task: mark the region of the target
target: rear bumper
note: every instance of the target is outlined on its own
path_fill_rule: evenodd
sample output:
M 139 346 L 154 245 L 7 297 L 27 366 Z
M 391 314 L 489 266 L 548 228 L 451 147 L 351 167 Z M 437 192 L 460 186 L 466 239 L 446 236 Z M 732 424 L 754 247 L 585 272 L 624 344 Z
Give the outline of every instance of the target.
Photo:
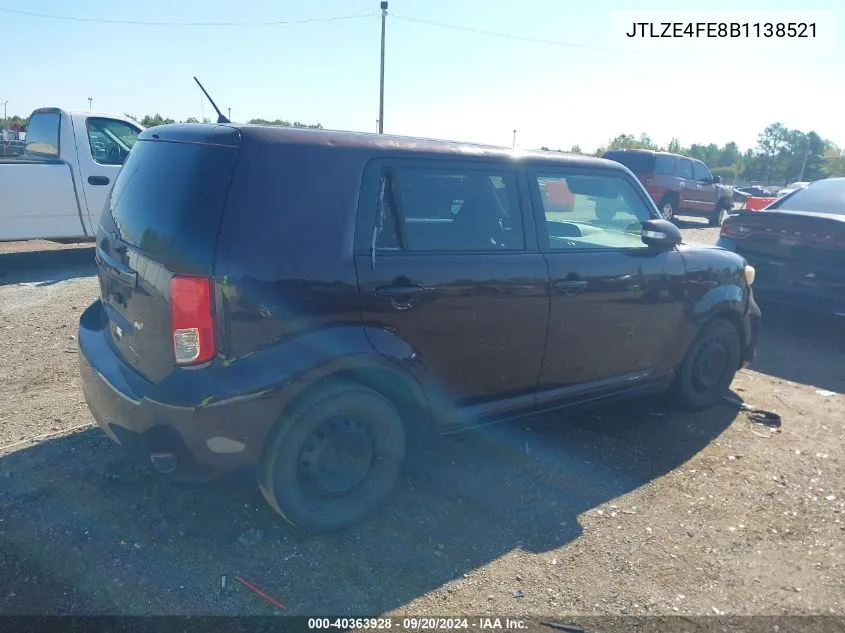
M 720 238 L 716 245 L 739 253 L 757 270 L 754 285 L 754 294 L 763 303 L 777 304 L 823 314 L 845 316 L 845 271 L 803 267 L 799 264 L 762 259 L 747 255 L 737 248 L 736 242 L 730 239 Z
M 224 402 L 209 403 L 209 395 L 221 393 L 219 373 L 211 365 L 193 369 L 177 369 L 157 385 L 147 381 L 115 353 L 107 339 L 106 318 L 99 299 L 80 316 L 78 337 L 80 370 L 85 399 L 96 421 L 114 442 L 121 444 L 141 463 L 151 465 L 151 456 L 158 455 L 158 469 L 162 470 L 162 464 L 176 465 L 168 477 L 182 481 L 200 481 L 214 478 L 230 471 L 254 465 L 259 458 L 264 439 L 274 420 L 273 412 L 257 398 L 251 397 L 248 390 L 239 398 L 228 397 Z

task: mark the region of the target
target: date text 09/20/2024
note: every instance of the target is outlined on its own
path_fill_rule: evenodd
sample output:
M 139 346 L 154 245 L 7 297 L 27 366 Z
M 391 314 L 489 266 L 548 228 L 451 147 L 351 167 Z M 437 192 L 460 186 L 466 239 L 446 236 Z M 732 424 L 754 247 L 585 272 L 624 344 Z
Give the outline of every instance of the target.
M 441 630 L 477 630 L 482 631 L 505 630 L 519 630 L 526 629 L 528 624 L 523 620 L 510 618 L 486 617 L 466 618 L 468 617 L 450 618 L 424 617 L 413 617 L 395 621 L 390 618 L 308 618 L 308 630 L 346 630 L 350 629 L 367 630 L 406 630 L 411 631 L 418 630 L 422 631 Z

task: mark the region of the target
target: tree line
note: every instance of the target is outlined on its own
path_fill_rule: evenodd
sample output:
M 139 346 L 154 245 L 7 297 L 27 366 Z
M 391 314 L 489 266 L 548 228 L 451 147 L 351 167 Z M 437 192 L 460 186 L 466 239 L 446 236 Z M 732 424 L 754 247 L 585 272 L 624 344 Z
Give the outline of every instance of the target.
M 659 146 L 646 134 L 619 134 L 591 155 L 600 156 L 612 148 L 645 149 L 672 152 L 701 160 L 709 166 L 713 174 L 721 176 L 727 183 L 758 183 L 766 185 L 784 185 L 798 181 L 811 181 L 828 177 L 845 176 L 845 151 L 830 140 L 822 138 L 815 131 L 806 132 L 788 128 L 778 121 L 768 126 L 760 133 L 755 147 L 742 152 L 734 141 L 721 146 L 714 144 L 693 144 L 688 147 L 682 146 L 678 138 L 672 138 L 666 147 Z M 575 144 L 568 152 L 584 154 L 580 147 Z M 547 146 L 541 150 L 552 151 Z
M 151 115 L 147 114 L 142 119 L 125 112 L 125 116 L 137 122 L 141 125 L 146 128 L 167 124 L 178 123 L 209 123 L 213 122 L 209 118 L 205 118 L 201 121 L 194 117 L 190 117 L 181 122 L 171 118 L 163 117 L 158 113 Z M 248 120 L 247 124 L 266 125 L 300 128 L 317 129 L 322 129 L 322 124 L 308 124 L 297 121 L 291 122 L 280 119 L 270 120 L 258 118 Z
M 172 118 L 164 117 L 158 113 L 152 115 L 148 114 L 141 118 L 124 112 L 125 116 L 137 122 L 145 128 L 153 127 L 159 125 L 177 123 L 212 123 L 208 117 L 201 120 L 191 116 L 183 121 L 178 121 Z M 271 120 L 259 118 L 248 120 L 248 124 L 269 125 L 287 127 L 315 129 L 322 129 L 323 127 L 320 123 L 314 124 L 308 124 L 297 121 L 291 122 L 280 119 Z M 8 126 L 16 124 L 25 127 L 28 125 L 29 117 L 23 117 L 16 115 L 12 115 L 2 122 L 4 126 Z

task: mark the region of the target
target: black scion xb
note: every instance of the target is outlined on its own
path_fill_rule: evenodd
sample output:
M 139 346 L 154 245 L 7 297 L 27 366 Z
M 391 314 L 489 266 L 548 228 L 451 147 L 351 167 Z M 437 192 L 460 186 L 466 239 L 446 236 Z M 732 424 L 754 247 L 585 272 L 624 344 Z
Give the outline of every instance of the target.
M 81 316 L 78 336 L 84 393 L 93 415 L 111 438 L 173 480 L 202 481 L 242 467 L 254 467 L 259 487 L 271 506 L 290 522 L 308 530 L 331 530 L 361 520 L 387 496 L 399 475 L 409 438 L 430 430 L 446 432 L 531 411 L 583 405 L 668 390 L 683 406 L 709 407 L 726 393 L 737 370 L 754 355 L 760 313 L 750 290 L 754 271 L 740 255 L 715 247 L 684 245 L 677 227 L 662 220 L 647 192 L 626 167 L 608 160 L 546 152 L 515 153 L 505 149 L 441 141 L 353 133 L 249 126 L 192 124 L 162 126 L 143 131 L 117 179 L 98 232 L 96 249 L 101 295 Z

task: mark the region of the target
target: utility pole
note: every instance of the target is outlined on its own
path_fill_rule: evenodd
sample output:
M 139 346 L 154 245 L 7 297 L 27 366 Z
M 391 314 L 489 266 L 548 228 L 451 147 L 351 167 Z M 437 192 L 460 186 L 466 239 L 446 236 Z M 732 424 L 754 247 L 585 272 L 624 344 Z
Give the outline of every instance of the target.
M 807 143 L 803 160 L 800 174 L 798 180 L 799 182 L 803 181 L 804 175 L 805 170 L 808 159 L 810 147 L 810 140 L 808 136 Z
M 4 109 L 3 124 L 5 128 L 8 125 L 7 122 L 7 106 L 8 100 L 4 100 L 3 105 L 4 105 Z
M 512 149 L 515 149 L 516 141 L 516 137 L 517 131 L 515 128 L 513 131 L 513 136 Z
M 378 133 L 383 135 L 384 91 L 385 50 L 385 36 L 386 20 L 388 5 L 388 1 L 382 1 L 380 5 L 382 13 L 381 30 L 381 52 L 380 75 L 380 93 L 379 106 Z
M 228 113 L 228 117 L 231 122 L 231 107 L 227 108 Z
M 88 99 L 89 103 L 89 111 L 91 111 L 92 107 L 92 98 L 89 97 Z

